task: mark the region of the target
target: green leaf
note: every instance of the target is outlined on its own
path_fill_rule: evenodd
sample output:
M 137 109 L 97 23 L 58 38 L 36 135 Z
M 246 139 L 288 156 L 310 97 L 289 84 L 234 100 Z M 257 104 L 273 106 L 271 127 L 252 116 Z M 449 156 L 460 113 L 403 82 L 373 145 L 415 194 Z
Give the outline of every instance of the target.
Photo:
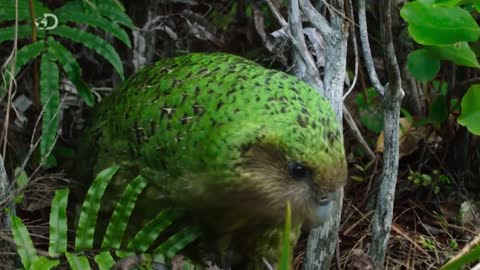
M 438 7 L 431 4 L 430 1 L 418 0 L 420 1 L 409 2 L 403 6 L 400 12 L 403 19 L 409 23 L 408 30 L 413 39 L 418 43 L 425 45 L 447 45 L 462 41 L 476 41 L 480 36 L 480 29 L 475 20 L 468 11 L 460 7 Z
M 86 32 L 73 28 L 66 26 L 62 25 L 50 31 L 53 32 L 52 33 L 72 40 L 81 44 L 86 47 L 91 49 L 95 51 L 109 61 L 118 73 L 121 78 L 124 79 L 124 73 L 123 66 L 121 60 L 119 56 L 113 47 L 107 42 L 103 39 L 93 34 Z
M 94 98 L 93 94 L 91 90 L 88 86 L 82 79 L 82 70 L 80 66 L 71 52 L 67 50 L 64 46 L 52 38 L 50 36 L 47 42 L 49 46 L 49 50 L 56 56 L 59 62 L 62 66 L 67 76 L 70 80 L 74 84 L 79 95 L 85 101 L 88 106 L 94 106 Z
M 68 251 L 66 254 L 67 260 L 72 270 L 89 270 L 91 269 L 87 258 L 86 257 L 82 255 L 77 255 L 72 253 L 68 253 Z
M 44 51 L 45 47 L 45 42 L 42 40 L 34 43 L 29 44 L 23 47 L 17 51 L 17 54 L 15 66 L 15 75 L 17 75 L 27 63 L 36 58 Z
M 15 182 L 17 186 L 17 188 L 22 189 L 27 185 L 29 179 L 25 171 L 22 169 L 18 167 L 15 170 L 14 174 L 15 176 Z M 15 203 L 18 204 L 22 202 L 24 197 L 24 192 L 22 191 L 21 193 L 15 196 Z
M 109 251 L 103 251 L 94 257 L 95 262 L 98 264 L 99 270 L 110 270 L 115 263 L 115 261 L 112 257 Z
M 480 2 L 477 0 L 435 0 L 434 4 L 435 6 L 452 7 L 467 4 L 472 4 Z
M 25 269 L 30 269 L 31 265 L 38 259 L 37 253 L 29 234 L 28 230 L 19 217 L 10 214 L 12 225 L 12 232 L 14 241 L 17 247 L 17 251 L 20 257 L 22 263 Z
M 118 171 L 119 167 L 115 166 L 106 169 L 100 172 L 90 187 L 84 200 L 80 214 L 75 243 L 75 250 L 88 250 L 92 248 L 94 234 L 98 211 L 100 207 L 101 198 L 103 195 L 108 184 L 116 172 Z
M 448 113 L 447 101 L 447 97 L 443 95 L 438 95 L 432 103 L 429 110 L 429 119 L 439 124 L 443 123 L 448 117 L 449 111 Z
M 149 182 L 141 176 L 137 176 L 136 178 L 129 183 L 124 192 L 113 213 L 108 226 L 102 245 L 102 249 L 119 249 L 123 238 L 123 236 L 129 220 L 129 218 L 135 206 L 136 201 L 138 197 L 147 184 Z
M 54 257 L 63 255 L 66 253 L 67 245 L 67 214 L 66 210 L 68 202 L 69 189 L 59 189 L 55 191 L 55 196 L 52 202 L 50 213 L 49 230 L 50 228 L 49 247 L 49 252 L 50 256 Z
M 285 222 L 284 229 L 282 236 L 282 251 L 280 261 L 279 270 L 290 270 L 291 268 L 292 253 L 291 248 L 290 242 L 291 228 L 291 210 L 290 203 L 291 202 L 287 201 L 286 208 Z
M 51 150 L 55 142 L 59 124 L 60 103 L 59 88 L 59 72 L 56 63 L 49 61 L 49 54 L 44 54 L 41 60 L 40 68 L 41 72 L 40 76 L 41 102 L 43 107 L 42 124 L 42 133 L 40 145 L 41 155 L 44 163 L 50 150 Z
M 0 22 L 11 21 L 15 20 L 15 0 L 2 0 L 0 3 Z M 18 3 L 18 13 L 19 21 L 24 21 L 31 22 L 31 16 L 30 12 L 29 1 L 19 0 Z M 34 6 L 34 10 L 37 17 L 41 16 L 45 13 L 50 13 L 50 10 L 41 2 L 37 0 L 32 0 Z
M 458 65 L 461 65 L 470 67 L 479 68 L 480 66 L 475 54 L 468 44 L 467 42 L 460 42 L 455 44 L 447 46 L 427 46 L 426 49 L 429 52 L 434 56 L 441 60 L 448 60 L 453 62 Z
M 88 14 L 77 11 L 59 12 L 56 13 L 60 21 L 65 22 L 72 22 L 89 25 L 89 26 L 99 28 L 106 32 L 111 34 L 120 40 L 131 49 L 131 45 L 129 37 L 126 31 L 124 30 L 115 23 L 108 20 L 102 17 Z
M 407 65 L 409 71 L 417 80 L 425 82 L 432 80 L 436 75 L 440 69 L 440 61 L 429 53 L 426 49 L 422 49 L 411 52 L 408 56 Z
M 8 27 L 4 27 L 0 28 L 0 44 L 6 41 L 12 40 L 14 39 L 15 27 L 13 26 L 6 26 Z M 21 39 L 30 38 L 32 35 L 31 25 L 19 25 L 18 28 L 17 36 L 19 40 Z
M 151 220 L 147 223 L 143 227 L 135 236 L 126 247 L 130 250 L 134 250 L 137 252 L 142 253 L 146 252 L 148 248 L 152 245 L 155 240 L 163 231 L 183 214 L 182 211 L 170 209 L 166 209 L 159 213 L 155 218 Z
M 40 257 L 36 260 L 35 260 L 29 269 L 30 270 L 46 270 L 53 269 L 60 264 L 60 261 L 59 260 L 55 260 L 49 259 L 46 257 Z
M 471 244 L 468 245 L 469 247 L 468 251 L 464 253 L 460 256 L 456 257 L 440 268 L 440 270 L 457 270 L 466 269 L 463 267 L 470 263 L 478 261 L 480 257 L 480 237 L 478 237 L 473 240 Z
M 365 93 L 359 93 L 356 97 L 356 101 L 358 108 L 360 116 L 360 122 L 367 128 L 372 131 L 376 133 L 380 133 L 383 129 L 383 112 L 381 109 L 381 102 L 377 93 L 374 88 L 370 87 L 365 90 Z
M 169 258 L 171 258 L 175 255 L 182 249 L 195 240 L 201 235 L 201 231 L 198 227 L 192 226 L 187 226 L 169 238 L 155 249 L 152 254 L 161 254 Z
M 124 12 L 120 12 L 119 9 L 114 6 L 102 3 L 100 3 L 97 7 L 99 11 L 103 16 L 107 17 L 114 22 L 118 22 L 118 23 L 127 27 L 131 29 L 133 29 L 134 26 L 132 21 L 129 16 L 125 13 Z
M 476 84 L 477 85 L 473 85 L 468 89 L 461 102 L 461 113 L 458 119 L 459 124 L 466 127 L 470 132 L 476 135 L 480 135 L 480 85 Z

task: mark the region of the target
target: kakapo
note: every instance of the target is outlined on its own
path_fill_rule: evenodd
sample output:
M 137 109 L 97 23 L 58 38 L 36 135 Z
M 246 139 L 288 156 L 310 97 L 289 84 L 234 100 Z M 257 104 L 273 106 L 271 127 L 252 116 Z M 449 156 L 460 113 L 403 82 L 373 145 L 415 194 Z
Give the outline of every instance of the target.
M 278 71 L 267 69 L 251 61 L 237 56 L 219 53 L 213 54 L 194 53 L 174 58 L 161 60 L 133 75 L 117 90 L 103 100 L 94 111 L 81 148 L 92 175 L 110 166 L 120 166 L 120 176 L 115 177 L 105 193 L 112 201 L 120 196 L 127 183 L 137 175 L 142 175 L 148 182 L 137 202 L 130 222 L 138 225 L 128 227 L 133 232 L 165 208 L 183 209 L 186 222 L 197 224 L 203 233 L 197 244 L 216 256 L 217 260 L 227 257 L 233 269 L 264 269 L 264 259 L 274 265 L 280 257 L 280 235 L 284 224 L 286 203 L 290 201 L 292 216 L 291 245 L 295 244 L 302 225 L 313 226 L 330 215 L 332 195 L 346 183 L 347 172 L 342 133 L 329 103 L 314 89 L 296 77 Z

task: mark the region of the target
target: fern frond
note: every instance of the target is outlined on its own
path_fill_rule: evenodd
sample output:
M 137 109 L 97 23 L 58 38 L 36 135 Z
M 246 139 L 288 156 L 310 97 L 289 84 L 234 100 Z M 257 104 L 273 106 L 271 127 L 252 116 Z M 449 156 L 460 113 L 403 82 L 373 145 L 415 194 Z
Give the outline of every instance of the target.
M 55 142 L 59 124 L 59 108 L 60 104 L 59 89 L 59 71 L 56 63 L 49 60 L 51 56 L 48 54 L 43 54 L 40 65 L 41 70 L 40 79 L 40 97 L 44 112 L 42 116 L 42 133 L 40 145 L 41 154 L 44 163 L 48 154 Z
M 88 259 L 84 255 L 80 254 L 76 254 L 67 252 L 66 255 L 67 260 L 72 270 L 90 270 L 91 268 Z
M 160 234 L 163 231 L 183 214 L 183 212 L 178 210 L 171 209 L 167 209 L 162 211 L 153 219 L 148 222 L 135 236 L 129 243 L 126 247 L 130 250 L 134 250 L 138 252 L 142 253 L 146 252 Z
M 130 18 L 126 13 L 122 12 L 121 12 L 114 6 L 109 5 L 105 3 L 101 3 L 97 5 L 97 8 L 101 14 L 102 15 L 110 19 L 111 21 L 116 22 L 129 28 L 132 29 L 134 25 L 133 24 L 132 20 Z
M 8 27 L 4 27 L 0 28 L 0 44 L 6 41 L 10 41 L 14 39 L 14 36 L 15 26 L 6 26 Z M 18 39 L 23 39 L 31 37 L 32 33 L 31 27 L 30 25 L 22 24 L 23 25 L 18 25 Z M 43 33 L 43 30 L 38 32 Z
M 28 270 L 31 266 L 38 258 L 37 254 L 29 233 L 26 227 L 23 223 L 19 217 L 9 214 L 11 215 L 12 229 L 12 233 L 17 247 L 17 251 L 20 257 L 22 264 Z
M 120 248 L 124 233 L 128 223 L 131 214 L 135 206 L 136 201 L 138 197 L 147 184 L 149 182 L 141 176 L 137 176 L 136 178 L 129 183 L 124 192 L 113 213 L 108 226 L 102 245 L 102 249 L 106 249 L 113 248 L 117 249 Z
M 110 62 L 121 78 L 124 79 L 124 74 L 123 65 L 119 56 L 113 47 L 107 42 L 103 39 L 93 34 L 63 25 L 61 25 L 56 28 L 50 31 L 54 34 L 74 41 L 80 43 L 84 46 L 88 48 L 93 50 Z
M 0 23 L 7 21 L 11 21 L 15 20 L 15 0 L 2 0 L 0 3 Z M 31 22 L 31 18 L 29 5 L 29 1 L 18 1 L 18 15 L 20 21 L 24 21 Z M 41 2 L 37 0 L 33 0 L 35 14 L 38 16 L 42 16 L 42 14 L 46 13 L 50 13 L 50 10 Z
M 97 264 L 99 268 L 99 270 L 110 270 L 115 263 L 115 261 L 109 251 L 103 251 L 95 256 L 94 259 Z
M 50 213 L 49 229 L 50 231 L 49 240 L 49 252 L 50 256 L 54 257 L 59 256 L 65 254 L 67 247 L 67 214 L 66 210 L 68 201 L 69 189 L 60 189 L 55 191 L 55 196 L 52 202 Z
M 50 259 L 46 257 L 40 257 L 36 260 L 35 260 L 29 269 L 30 270 L 46 270 L 53 269 L 60 264 L 60 261 L 57 259 Z
M 101 198 L 103 195 L 108 184 L 116 172 L 118 171 L 119 167 L 112 167 L 107 169 L 106 169 L 99 173 L 87 192 L 87 194 L 82 206 L 76 236 L 75 245 L 75 249 L 79 251 L 92 249 L 93 244 L 93 240 L 98 211 L 100 207 Z
M 27 63 L 36 58 L 45 50 L 45 41 L 41 40 L 24 46 L 22 48 L 17 51 L 16 59 L 15 74 L 16 75 L 20 72 Z
M 169 238 L 155 249 L 152 254 L 161 254 L 169 258 L 171 258 L 181 250 L 201 236 L 201 232 L 199 228 L 195 226 L 186 226 L 178 232 Z
M 62 44 L 53 39 L 54 38 L 49 37 L 47 41 L 49 48 L 56 57 L 63 68 L 67 76 L 70 80 L 75 86 L 77 90 L 80 97 L 82 97 L 88 106 L 93 106 L 94 102 L 94 97 L 91 90 L 88 86 L 82 79 L 82 70 L 80 66 L 71 52 L 66 49 Z
M 97 16 L 89 14 L 84 13 L 77 10 L 75 11 L 62 11 L 56 13 L 59 20 L 63 22 L 71 22 L 83 24 L 93 27 L 101 29 L 106 32 L 111 34 L 117 38 L 130 48 L 131 48 L 130 40 L 127 32 L 115 23 L 108 20 L 101 16 Z

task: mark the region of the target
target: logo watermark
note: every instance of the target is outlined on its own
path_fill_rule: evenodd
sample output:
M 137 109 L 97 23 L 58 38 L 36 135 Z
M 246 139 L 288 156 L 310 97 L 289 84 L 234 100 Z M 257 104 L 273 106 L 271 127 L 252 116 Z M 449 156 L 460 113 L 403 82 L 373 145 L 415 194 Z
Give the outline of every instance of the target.
M 36 18 L 35 23 L 35 24 L 38 29 L 45 30 L 51 30 L 55 29 L 58 25 L 58 20 L 57 16 L 51 13 L 44 13 L 43 16 Z

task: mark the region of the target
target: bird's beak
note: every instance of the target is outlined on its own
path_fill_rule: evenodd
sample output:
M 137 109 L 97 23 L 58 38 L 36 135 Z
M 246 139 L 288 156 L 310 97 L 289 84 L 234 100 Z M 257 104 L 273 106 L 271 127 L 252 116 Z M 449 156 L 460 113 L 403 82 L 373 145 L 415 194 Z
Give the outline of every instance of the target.
M 313 205 L 312 214 L 312 225 L 313 227 L 317 227 L 327 221 L 331 218 L 333 218 L 333 208 L 334 200 L 336 197 L 336 192 L 331 192 L 323 196 L 316 200 L 314 207 Z

